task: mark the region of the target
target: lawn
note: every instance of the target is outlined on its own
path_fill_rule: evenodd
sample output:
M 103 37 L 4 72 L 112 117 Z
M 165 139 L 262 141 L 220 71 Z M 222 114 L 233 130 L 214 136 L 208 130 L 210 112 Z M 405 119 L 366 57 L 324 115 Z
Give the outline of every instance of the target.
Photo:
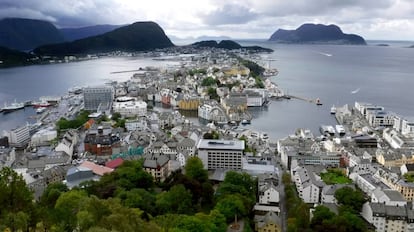
M 327 169 L 329 170 L 325 173 L 321 173 L 321 177 L 324 182 L 329 185 L 336 184 L 345 184 L 352 183 L 351 179 L 350 179 L 339 169 Z

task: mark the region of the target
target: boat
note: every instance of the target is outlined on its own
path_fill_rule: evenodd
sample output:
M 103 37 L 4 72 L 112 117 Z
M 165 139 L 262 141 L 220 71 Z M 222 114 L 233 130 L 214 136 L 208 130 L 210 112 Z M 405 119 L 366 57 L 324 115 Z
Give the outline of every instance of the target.
M 242 125 L 245 125 L 250 124 L 250 121 L 245 119 L 244 118 L 241 122 Z
M 336 114 L 337 109 L 336 109 L 335 105 L 333 105 L 330 110 L 331 115 L 332 114 Z
M 329 133 L 328 126 L 324 125 L 321 125 L 319 129 L 320 129 L 320 133 L 323 135 L 327 135 Z
M 336 125 L 335 128 L 338 133 L 340 136 L 344 136 L 346 133 L 345 129 L 344 129 L 343 125 Z
M 21 109 L 22 109 L 26 106 L 25 105 L 23 102 L 19 103 L 15 101 L 16 102 L 11 103 L 11 105 L 7 105 L 6 102 L 4 106 L 0 111 L 2 112 L 6 112 L 4 113 L 15 111 Z
M 317 98 L 316 101 L 316 105 L 321 106 L 319 105 L 323 105 L 322 104 L 319 98 Z
M 266 133 L 262 133 L 260 136 L 261 139 L 264 140 L 268 140 L 269 138 L 268 134 Z
M 46 111 L 47 107 L 40 107 L 36 109 L 36 113 L 39 114 L 44 113 L 42 112 Z
M 335 130 L 333 126 L 329 125 L 327 127 L 328 133 L 330 136 L 334 136 L 335 134 Z
M 32 102 L 32 105 L 34 108 L 47 107 L 51 106 L 52 104 L 46 101 L 40 101 L 36 102 Z

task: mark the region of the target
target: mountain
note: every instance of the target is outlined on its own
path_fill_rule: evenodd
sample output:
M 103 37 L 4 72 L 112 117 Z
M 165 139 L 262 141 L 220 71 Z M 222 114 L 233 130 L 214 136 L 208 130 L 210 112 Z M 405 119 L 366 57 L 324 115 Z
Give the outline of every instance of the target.
M 259 46 L 242 46 L 236 42 L 231 40 L 223 40 L 218 43 L 214 40 L 208 40 L 204 41 L 200 41 L 192 44 L 191 46 L 201 48 L 218 48 L 230 50 L 237 49 L 243 49 L 252 51 L 263 52 L 272 52 L 273 50 L 268 48 L 264 48 Z
M 82 55 L 90 53 L 94 53 L 118 51 L 126 51 L 130 52 L 137 51 L 143 51 L 161 48 L 173 47 L 174 45 L 166 35 L 161 27 L 157 24 L 153 22 L 137 22 L 130 25 L 124 26 L 107 33 L 78 40 L 71 42 L 67 42 L 58 44 L 54 44 L 42 46 L 35 49 L 33 53 L 40 55 L 62 56 L 69 55 Z
M 103 34 L 109 32 L 118 28 L 122 27 L 124 25 L 95 25 L 93 26 L 84 27 L 76 28 L 63 28 L 59 29 L 65 40 L 66 41 L 72 41 L 81 39 L 89 37 Z
M 280 29 L 273 33 L 269 40 L 270 41 L 274 41 L 282 43 L 301 43 L 308 44 L 306 43 L 317 44 L 345 44 L 366 45 L 365 40 L 360 36 L 352 34 L 344 34 L 338 26 L 334 25 L 312 24 L 304 24 L 295 30 L 288 30 Z
M 0 68 L 15 66 L 26 65 L 37 63 L 39 62 L 35 59 L 36 57 L 27 53 L 15 50 L 0 46 Z
M 48 22 L 40 20 L 29 19 L 15 18 L 6 18 L 1 20 L 0 21 L 0 45 L 8 48 L 13 49 L 24 51 L 31 50 L 39 46 L 47 44 L 55 43 L 59 43 L 64 41 L 63 37 L 59 30 L 52 24 Z

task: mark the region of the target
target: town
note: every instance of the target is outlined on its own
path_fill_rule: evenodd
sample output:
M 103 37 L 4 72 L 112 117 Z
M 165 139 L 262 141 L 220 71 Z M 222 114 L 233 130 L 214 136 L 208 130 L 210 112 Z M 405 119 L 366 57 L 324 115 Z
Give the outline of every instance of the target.
M 127 175 L 118 170 L 132 170 L 132 162 L 139 162 L 140 168 L 151 177 L 158 189 L 165 197 L 174 190 L 179 192 L 178 185 L 170 184 L 178 179 L 179 174 L 192 175 L 188 166 L 198 164 L 207 173 L 208 182 L 204 177 L 197 179 L 203 190 L 209 189 L 212 195 L 219 197 L 227 191 L 238 194 L 232 201 L 241 203 L 245 207 L 233 206 L 234 211 L 228 212 L 218 206 L 225 201 L 221 198 L 214 208 L 224 215 L 227 231 L 292 231 L 325 231 L 340 227 L 347 231 L 414 231 L 414 119 L 387 112 L 384 107 L 368 103 L 356 102 L 352 105 L 338 106 L 330 111 L 339 124 L 335 126 L 321 125 L 320 135 L 315 135 L 306 128 L 299 128 L 283 139 L 273 140 L 266 132 L 243 128 L 253 120 L 248 108 L 255 107 L 266 107 L 274 100 L 292 98 L 268 78 L 277 74 L 277 70 L 258 65 L 268 61 L 257 53 L 208 48 L 200 50 L 195 54 L 171 57 L 178 61 L 180 65 L 167 68 L 147 67 L 131 71 L 131 79 L 125 82 L 112 81 L 101 86 L 73 87 L 63 97 L 46 97 L 37 102 L 30 102 L 31 107 L 37 107 L 37 123 L 19 127 L 9 131 L 0 140 L 0 168 L 10 168 L 22 176 L 24 181 L 33 193 L 35 201 L 41 199 L 53 183 L 62 183 L 69 189 L 91 189 L 111 174 Z M 159 212 L 150 213 L 150 207 L 136 207 L 153 216 L 169 213 L 192 214 L 180 208 L 159 203 Z M 254 187 L 242 188 L 236 184 L 254 183 Z M 170 227 L 158 221 L 158 225 L 167 231 Z M 185 116 L 196 115 L 199 121 L 192 120 Z M 25 106 L 15 102 L 16 111 Z M 103 197 L 110 193 L 94 190 Z M 230 184 L 231 179 L 244 181 Z M 308 100 L 312 103 L 320 104 L 319 100 Z M 186 189 L 192 189 L 184 184 Z

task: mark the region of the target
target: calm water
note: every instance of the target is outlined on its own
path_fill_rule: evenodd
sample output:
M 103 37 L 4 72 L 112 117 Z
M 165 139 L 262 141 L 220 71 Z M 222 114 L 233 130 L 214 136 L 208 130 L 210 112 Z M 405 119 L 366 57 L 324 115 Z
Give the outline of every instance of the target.
M 275 52 L 265 57 L 277 60 L 270 64 L 279 70 L 279 75 L 272 80 L 290 94 L 307 98 L 320 98 L 324 105 L 318 106 L 299 100 L 273 101 L 268 108 L 258 109 L 253 109 L 254 120 L 249 127 L 267 132 L 273 138 L 281 138 L 292 133 L 299 127 L 309 128 L 316 133 L 320 124 L 335 124 L 334 118 L 330 115 L 329 110 L 332 105 L 352 104 L 356 101 L 369 102 L 385 106 L 387 110 L 406 116 L 414 116 L 414 93 L 411 89 L 414 85 L 414 67 L 412 63 L 414 59 L 414 49 L 403 48 L 410 43 L 391 42 L 389 47 L 372 46 L 336 46 L 314 45 L 282 45 L 265 42 L 245 42 L 241 43 L 249 46 L 253 44 L 273 48 Z M 0 105 L 5 102 L 31 100 L 47 95 L 62 95 L 66 93 L 68 88 L 75 86 L 94 85 L 101 84 L 110 79 L 122 81 L 128 79 L 133 73 L 109 74 L 115 71 L 133 70 L 147 66 L 165 66 L 169 63 L 154 61 L 148 58 L 108 58 L 75 63 L 24 67 L 0 70 Z M 33 109 L 28 108 L 24 110 L 0 116 L 0 131 L 10 129 L 30 119 L 30 115 L 34 114 Z M 351 91 L 361 89 L 358 93 L 352 94 Z M 376 41 L 372 44 L 385 43 Z

